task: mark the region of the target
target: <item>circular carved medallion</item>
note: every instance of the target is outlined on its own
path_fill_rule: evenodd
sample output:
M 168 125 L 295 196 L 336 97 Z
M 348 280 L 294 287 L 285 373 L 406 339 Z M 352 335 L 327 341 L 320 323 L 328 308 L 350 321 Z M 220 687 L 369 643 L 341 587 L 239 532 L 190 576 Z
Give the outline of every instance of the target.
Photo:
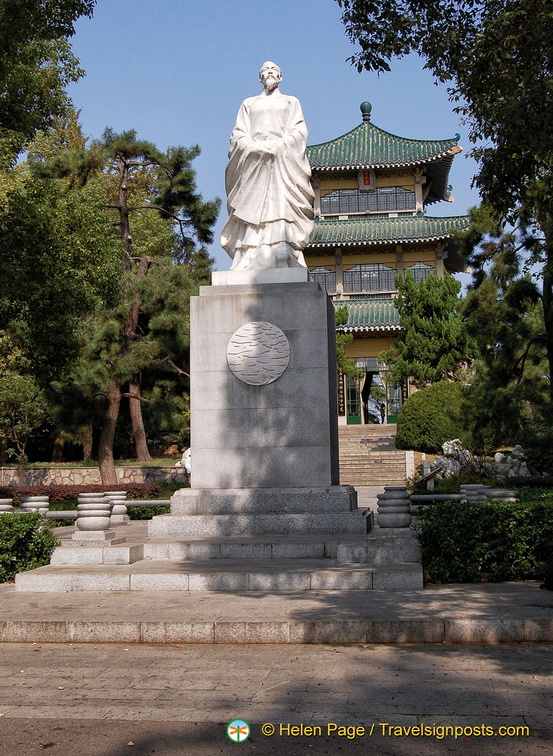
M 274 382 L 286 371 L 290 357 L 290 346 L 286 335 L 276 326 L 267 322 L 250 322 L 238 329 L 233 335 L 229 341 L 227 349 L 227 359 L 230 370 L 241 381 L 250 385 L 264 385 Z

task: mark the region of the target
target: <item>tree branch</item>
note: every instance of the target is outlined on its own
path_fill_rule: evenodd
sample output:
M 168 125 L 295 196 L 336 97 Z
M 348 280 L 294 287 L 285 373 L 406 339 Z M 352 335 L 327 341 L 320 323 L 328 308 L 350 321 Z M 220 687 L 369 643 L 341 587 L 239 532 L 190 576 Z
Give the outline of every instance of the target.
M 190 374 L 186 372 L 180 368 L 168 357 L 167 356 L 164 360 L 164 361 L 179 374 L 187 377 L 190 378 Z

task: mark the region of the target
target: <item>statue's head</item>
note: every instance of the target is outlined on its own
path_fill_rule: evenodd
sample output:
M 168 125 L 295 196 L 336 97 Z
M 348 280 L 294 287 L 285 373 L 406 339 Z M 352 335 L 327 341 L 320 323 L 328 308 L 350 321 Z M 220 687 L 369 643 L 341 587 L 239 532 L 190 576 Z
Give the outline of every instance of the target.
M 273 89 L 278 86 L 278 85 L 282 79 L 282 73 L 280 67 L 272 61 L 265 61 L 261 67 L 259 74 L 259 78 L 265 89 Z

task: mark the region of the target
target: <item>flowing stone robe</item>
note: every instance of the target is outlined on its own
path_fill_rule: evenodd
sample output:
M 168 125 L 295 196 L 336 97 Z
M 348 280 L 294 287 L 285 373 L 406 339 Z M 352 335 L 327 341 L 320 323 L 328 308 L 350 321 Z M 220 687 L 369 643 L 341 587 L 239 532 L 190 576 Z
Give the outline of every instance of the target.
M 311 170 L 305 154 L 307 131 L 299 99 L 279 92 L 268 95 L 264 94 L 248 98 L 242 103 L 232 135 L 226 177 L 229 217 L 222 231 L 221 244 L 233 259 L 232 269 L 261 269 L 265 268 L 305 266 L 302 250 L 307 245 L 313 225 L 313 206 L 314 196 L 310 180 Z M 275 154 L 260 154 L 257 150 L 263 142 L 273 146 Z

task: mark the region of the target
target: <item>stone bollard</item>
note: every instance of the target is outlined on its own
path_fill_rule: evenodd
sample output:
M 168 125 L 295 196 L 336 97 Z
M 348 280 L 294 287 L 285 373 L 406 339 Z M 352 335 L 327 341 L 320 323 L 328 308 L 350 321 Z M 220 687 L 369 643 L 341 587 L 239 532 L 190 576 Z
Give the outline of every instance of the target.
M 12 513 L 13 511 L 13 500 L 11 499 L 5 498 L 7 499 L 0 499 L 0 514 L 5 513 Z
M 111 502 L 101 493 L 96 493 L 92 494 L 80 494 L 78 500 L 76 525 L 77 529 L 73 535 L 71 540 L 83 543 L 90 544 L 93 542 L 105 542 L 113 539 L 113 532 L 108 530 L 110 525 L 111 507 Z
M 494 501 L 498 501 L 511 502 L 515 503 L 519 501 L 519 492 L 517 491 L 506 489 L 493 489 L 491 488 L 485 492 L 490 500 Z
M 37 512 L 43 516 L 48 510 L 49 504 L 49 495 L 29 495 L 20 497 L 20 508 L 25 512 L 31 513 L 32 512 Z
M 410 526 L 412 519 L 410 512 L 410 506 L 409 495 L 405 486 L 384 486 L 384 493 L 377 494 L 378 506 L 377 524 L 381 528 L 405 528 Z
M 481 484 L 463 484 L 460 486 L 461 502 L 465 501 L 469 504 L 483 502 L 487 501 L 487 495 L 486 493 L 491 487 Z
M 126 499 L 126 491 L 109 491 L 104 492 L 104 496 L 109 499 L 112 505 L 111 514 L 111 525 L 120 525 L 125 524 L 130 521 L 125 503 Z

